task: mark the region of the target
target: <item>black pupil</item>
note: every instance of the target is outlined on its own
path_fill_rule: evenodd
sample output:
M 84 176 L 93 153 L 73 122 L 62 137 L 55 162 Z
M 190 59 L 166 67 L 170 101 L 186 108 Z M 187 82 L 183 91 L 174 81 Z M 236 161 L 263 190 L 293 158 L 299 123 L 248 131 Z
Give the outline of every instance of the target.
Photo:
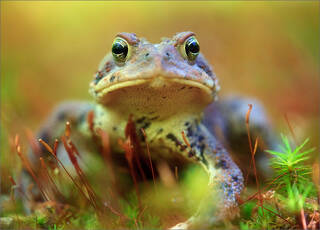
M 128 49 L 127 45 L 121 43 L 121 42 L 117 42 L 113 44 L 112 51 L 114 54 L 124 56 L 122 57 L 126 57 L 127 53 L 128 53 Z
M 192 39 L 191 41 L 187 42 L 186 47 L 186 53 L 188 54 L 190 52 L 196 54 L 199 52 L 200 48 L 198 42 Z

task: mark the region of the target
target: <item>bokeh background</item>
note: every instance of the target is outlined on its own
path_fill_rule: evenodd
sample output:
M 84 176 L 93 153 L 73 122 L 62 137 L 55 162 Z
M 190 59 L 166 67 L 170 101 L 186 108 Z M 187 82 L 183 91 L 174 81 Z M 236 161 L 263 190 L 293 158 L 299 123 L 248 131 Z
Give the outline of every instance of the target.
M 288 134 L 289 130 L 284 118 L 286 114 L 298 138 L 303 139 L 310 136 L 312 145 L 319 146 L 319 106 L 320 102 L 319 79 L 320 48 L 319 43 L 319 1 L 252 2 L 248 1 L 240 2 L 224 1 L 212 2 L 208 1 L 148 2 L 77 1 L 48 2 L 44 1 L 1 1 L 1 155 L 9 154 L 10 142 L 16 133 L 23 135 L 25 127 L 35 131 L 54 106 L 67 99 L 91 100 L 88 91 L 88 84 L 92 79 L 98 64 L 106 52 L 110 51 L 114 36 L 120 31 L 135 32 L 138 36 L 142 36 L 155 43 L 159 42 L 161 37 L 171 37 L 177 32 L 189 30 L 196 32 L 202 51 L 214 68 L 221 85 L 220 98 L 232 93 L 257 98 L 264 104 L 278 132 Z

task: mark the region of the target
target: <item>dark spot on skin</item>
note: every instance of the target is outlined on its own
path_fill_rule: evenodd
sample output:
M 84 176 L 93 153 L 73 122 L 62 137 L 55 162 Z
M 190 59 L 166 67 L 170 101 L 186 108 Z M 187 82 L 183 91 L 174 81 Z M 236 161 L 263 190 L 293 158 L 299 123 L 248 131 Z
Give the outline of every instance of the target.
M 61 121 L 65 120 L 66 116 L 65 112 L 61 112 L 57 115 L 59 116 L 57 117 L 59 121 Z
M 187 147 L 186 145 L 180 145 L 180 151 L 184 151 Z
M 144 123 L 144 125 L 140 128 L 146 129 L 150 127 L 151 123 L 152 122 L 148 122 Z
M 216 168 L 228 169 L 227 162 L 226 161 L 222 159 L 221 161 L 220 159 L 216 165 Z
M 94 83 L 97 84 L 103 77 L 104 76 L 102 72 L 100 71 L 98 71 L 95 78 Z
M 201 142 L 204 140 L 204 137 L 201 135 L 198 136 L 198 141 Z
M 191 86 L 187 89 L 192 89 L 194 87 Z
M 187 126 L 191 123 L 188 122 L 185 122 L 184 125 Z
M 232 196 L 234 193 L 232 188 L 231 186 L 228 190 L 228 196 Z
M 235 193 L 234 192 L 230 184 L 228 183 L 223 183 L 221 186 L 225 193 L 229 195 L 227 196 L 231 196 Z
M 108 61 L 107 61 L 105 65 L 105 67 L 112 67 L 112 62 Z
M 221 184 L 221 188 L 223 189 L 224 193 L 231 197 L 232 197 L 232 196 L 234 193 L 233 189 L 230 183 L 227 183 L 225 182 Z
M 176 136 L 171 133 L 169 133 L 169 135 L 168 133 L 166 137 L 174 142 L 176 146 L 181 146 L 181 142 L 176 138 Z
M 218 152 L 222 150 L 222 147 L 221 146 L 217 146 L 216 149 Z
M 112 63 L 108 61 L 108 62 L 105 63 L 105 71 L 108 72 L 112 69 Z
M 194 156 L 195 154 L 193 150 L 190 150 L 188 153 L 188 157 L 190 157 L 190 158 Z
M 112 130 L 113 128 L 113 131 L 115 131 L 117 130 L 117 127 L 113 126 Z
M 163 100 L 164 99 L 168 98 L 166 96 L 162 96 Z
M 144 115 L 143 117 L 142 117 L 136 120 L 138 121 L 135 121 L 139 124 L 143 122 L 146 118 Z
M 203 155 L 201 160 L 203 164 L 204 163 L 207 167 L 209 165 L 207 160 L 206 160 L 204 156 Z
M 116 77 L 115 77 L 113 74 L 109 80 L 111 82 L 113 82 L 114 81 Z
M 212 70 L 211 69 L 203 60 L 199 59 L 197 59 L 196 62 L 197 66 L 207 73 L 209 76 L 213 76 Z
M 184 86 L 179 89 L 182 90 L 186 88 L 186 86 Z
M 154 114 L 155 112 L 156 111 L 153 111 L 149 112 L 149 114 Z
M 234 175 L 233 174 L 232 179 L 233 181 L 238 182 L 238 176 Z
M 193 134 L 192 128 L 190 127 L 188 127 L 187 130 L 187 137 L 191 137 Z
M 157 132 L 157 134 L 159 134 L 163 132 L 163 129 L 161 127 Z
M 145 57 L 148 57 L 149 55 L 149 53 L 147 53 L 146 52 Z
M 169 139 L 173 140 L 174 142 L 176 139 L 176 138 L 172 133 L 168 133 L 166 137 Z
M 198 66 L 202 69 L 204 69 L 205 65 L 204 67 L 203 63 L 198 63 Z
M 203 155 L 205 147 L 205 144 L 201 144 L 199 147 L 199 151 L 201 155 Z
M 160 116 L 159 115 L 151 118 L 149 119 L 151 120 L 155 120 L 159 118 Z

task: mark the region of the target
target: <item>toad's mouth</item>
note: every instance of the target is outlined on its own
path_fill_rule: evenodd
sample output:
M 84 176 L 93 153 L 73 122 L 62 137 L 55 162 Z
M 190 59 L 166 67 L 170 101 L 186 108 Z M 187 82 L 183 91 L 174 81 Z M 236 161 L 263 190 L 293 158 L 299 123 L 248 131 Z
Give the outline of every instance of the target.
M 215 86 L 210 86 L 199 81 L 189 79 L 173 78 L 168 78 L 160 76 L 155 78 L 136 79 L 119 82 L 112 84 L 105 85 L 95 89 L 95 95 L 98 101 L 106 101 L 111 94 L 117 91 L 127 91 L 128 93 L 132 90 L 136 90 L 140 91 L 141 95 L 146 94 L 142 91 L 153 91 L 158 93 L 162 91 L 165 95 L 169 90 L 173 93 L 181 91 L 187 89 L 197 89 L 207 96 L 209 101 L 213 99 L 213 94 Z M 130 97 L 130 94 L 126 95 Z
M 116 83 L 99 89 L 95 96 L 97 102 L 109 108 L 112 108 L 112 111 L 125 116 L 127 113 L 136 114 L 151 114 L 155 113 L 163 117 L 175 114 L 188 113 L 198 113 L 203 111 L 204 107 L 213 101 L 214 97 L 213 93 L 214 89 L 198 81 L 172 78 L 156 77 L 158 78 L 146 79 L 142 79 Z

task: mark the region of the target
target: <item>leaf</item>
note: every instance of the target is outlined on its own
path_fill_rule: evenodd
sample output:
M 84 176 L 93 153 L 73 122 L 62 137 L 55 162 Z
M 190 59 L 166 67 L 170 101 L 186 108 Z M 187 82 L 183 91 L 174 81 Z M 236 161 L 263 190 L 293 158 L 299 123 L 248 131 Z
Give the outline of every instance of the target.
M 285 146 L 287 149 L 288 153 L 291 153 L 292 152 L 290 144 L 288 139 L 285 135 L 281 134 L 282 140 L 285 145 Z
M 296 153 L 302 149 L 305 145 L 305 144 L 309 142 L 309 138 L 306 138 L 306 139 L 302 144 L 297 147 L 296 148 L 293 153 Z

